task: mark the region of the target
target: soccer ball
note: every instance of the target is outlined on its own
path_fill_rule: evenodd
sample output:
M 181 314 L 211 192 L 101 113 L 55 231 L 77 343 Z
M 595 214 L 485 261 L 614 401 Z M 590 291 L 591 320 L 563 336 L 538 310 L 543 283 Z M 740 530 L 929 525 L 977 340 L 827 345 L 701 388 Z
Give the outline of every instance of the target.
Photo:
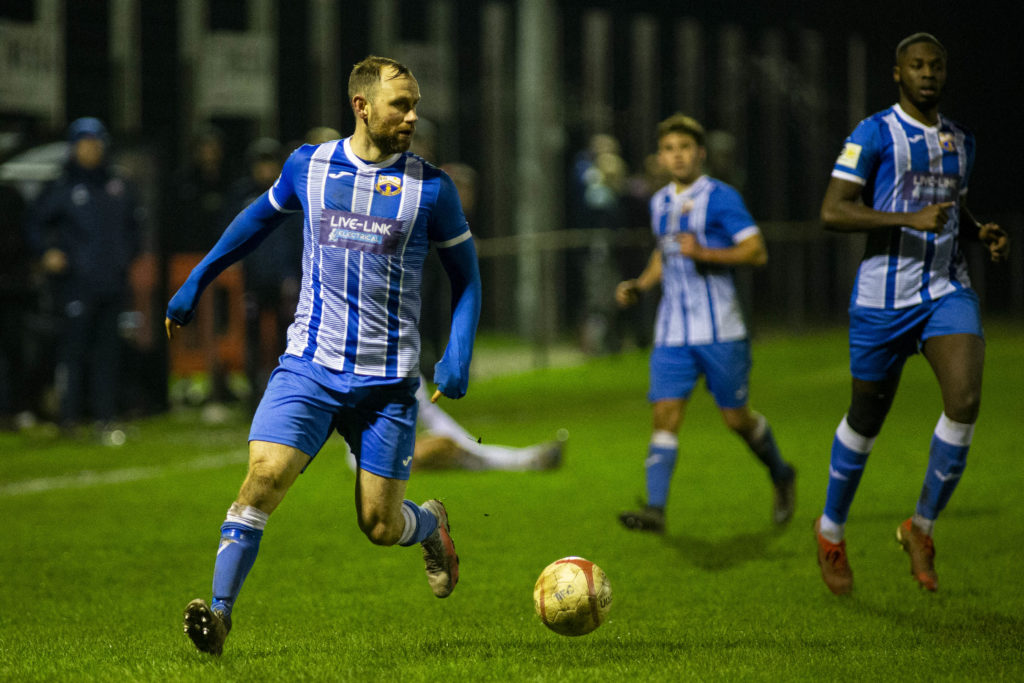
M 548 628 L 561 635 L 578 636 L 592 632 L 605 621 L 612 602 L 611 586 L 603 570 L 592 562 L 580 557 L 572 556 L 557 560 L 546 567 L 539 576 L 534 588 L 534 604 L 536 613 Z

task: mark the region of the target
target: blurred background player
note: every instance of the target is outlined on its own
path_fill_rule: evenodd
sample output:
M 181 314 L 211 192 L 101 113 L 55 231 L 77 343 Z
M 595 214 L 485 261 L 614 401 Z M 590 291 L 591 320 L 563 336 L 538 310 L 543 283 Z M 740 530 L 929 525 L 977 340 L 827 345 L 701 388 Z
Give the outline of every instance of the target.
M 109 134 L 100 119 L 85 117 L 73 121 L 67 129 L 71 152 L 60 177 L 42 194 L 28 212 L 26 227 L 30 246 L 48 280 L 60 320 L 56 382 L 59 398 L 59 421 L 62 432 L 73 435 L 86 414 L 96 422 L 99 437 L 123 444 L 123 432 L 112 425 L 118 410 L 120 357 L 119 317 L 127 303 L 129 266 L 139 249 L 139 220 L 137 203 L 126 181 L 111 171 L 108 162 Z
M 520 448 L 482 443 L 480 439 L 472 435 L 438 405 L 428 399 L 426 391 L 422 384 L 416 395 L 419 403 L 419 425 L 422 430 L 417 436 L 414 453 L 413 470 L 438 469 L 494 470 L 520 471 L 557 469 L 561 464 L 568 433 L 565 429 L 559 430 L 556 440 Z
M 924 484 L 913 516 L 898 526 L 897 537 L 910 558 L 913 578 L 927 590 L 937 590 L 932 533 L 935 519 L 948 502 L 963 472 L 979 409 L 985 348 L 977 294 L 972 290 L 960 244 L 965 238 L 985 242 L 994 261 L 1006 259 L 1009 238 L 995 223 L 979 224 L 967 209 L 966 194 L 975 156 L 974 135 L 937 112 L 946 77 L 946 50 L 933 35 L 916 32 L 898 44 L 893 78 L 899 89 L 899 103 L 862 121 L 847 139 L 834 167 L 820 212 L 825 228 L 842 232 L 867 232 L 868 239 L 851 298 L 849 339 L 852 394 L 850 405 L 835 433 L 824 513 L 815 521 L 818 560 L 825 583 L 836 595 L 851 592 L 853 577 L 847 558 L 844 534 L 848 513 L 871 449 L 890 408 L 907 358 L 920 350 L 927 359 L 939 383 L 944 408 L 932 436 Z
M 436 403 L 431 401 L 424 386 L 425 380 L 421 377 L 421 384 L 415 395 L 419 405 L 418 423 L 419 431 L 416 440 L 412 467 L 413 471 L 446 469 L 523 471 L 556 469 L 561 465 L 568 436 L 568 430 L 560 429 L 555 440 L 524 447 L 513 447 L 481 443 L 481 439 L 472 435 Z M 356 464 L 354 456 L 349 451 L 349 465 L 355 470 Z
M 768 259 L 762 236 L 737 190 L 702 173 L 706 156 L 704 130 L 696 120 L 677 113 L 658 124 L 658 159 L 673 179 L 650 199 L 651 226 L 658 243 L 640 277 L 619 283 L 615 297 L 621 307 L 636 304 L 639 294 L 662 284 L 662 295 L 657 316 L 654 347 L 650 361 L 650 400 L 653 405 L 653 430 L 645 463 L 647 502 L 643 510 L 623 512 L 619 519 L 628 529 L 664 532 L 664 512 L 678 451 L 678 434 L 689 398 L 702 374 L 727 426 L 741 437 L 768 470 L 774 489 L 773 522 L 784 525 L 792 516 L 795 503 L 795 469 L 783 460 L 766 417 L 749 409 L 748 382 L 751 364 L 749 340 L 733 282 L 732 267 L 741 265 L 762 266 Z
M 458 581 L 459 567 L 444 504 L 434 498 L 418 505 L 404 498 L 413 459 L 419 380 L 419 286 L 424 258 L 432 242 L 451 281 L 452 313 L 449 343 L 433 374 L 440 395 L 455 399 L 465 396 L 480 307 L 480 280 L 475 247 L 454 185 L 446 174 L 408 151 L 416 126 L 420 89 L 409 68 L 393 60 L 372 56 L 355 65 L 349 78 L 349 98 L 356 120 L 353 136 L 317 145 L 305 145 L 292 153 L 275 185 L 240 213 L 174 296 L 168 307 L 166 326 L 170 336 L 193 318 L 201 292 L 220 272 L 249 253 L 292 212 L 305 215 L 302 288 L 286 349 L 251 422 L 249 471 L 223 525 L 214 570 L 212 603 L 196 598 L 185 607 L 184 630 L 199 650 L 219 655 L 232 624 L 232 610 L 243 583 L 256 558 L 264 526 L 300 473 L 304 471 L 336 428 L 357 457 L 356 510 L 359 527 L 374 545 L 421 545 L 430 589 L 438 598 L 448 597 Z

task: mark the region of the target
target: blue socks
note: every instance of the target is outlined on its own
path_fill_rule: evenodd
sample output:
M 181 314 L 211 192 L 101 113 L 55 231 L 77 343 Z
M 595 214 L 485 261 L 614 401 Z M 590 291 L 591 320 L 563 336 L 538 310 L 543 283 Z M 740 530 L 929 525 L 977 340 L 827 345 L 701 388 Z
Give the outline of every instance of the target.
M 403 546 L 410 546 L 421 542 L 430 536 L 437 527 L 438 521 L 431 511 L 426 510 L 409 500 L 404 500 L 402 504 L 402 514 L 405 521 L 405 529 L 397 544 Z
M 955 489 L 966 466 L 967 455 L 973 435 L 974 425 L 955 422 L 943 414 L 937 424 L 931 442 L 928 469 L 916 509 L 917 515 L 926 520 L 934 521 L 946 505 Z
M 253 507 L 234 503 L 229 509 L 226 521 L 221 528 L 221 540 L 215 564 L 213 582 L 213 601 L 211 608 L 226 617 L 230 617 L 231 611 L 243 583 L 255 561 L 264 527 L 269 515 Z
M 221 539 L 214 568 L 212 609 L 221 613 L 224 618 L 229 618 L 242 585 L 255 561 L 263 533 L 269 514 L 252 507 L 234 503 L 229 509 L 226 520 L 221 528 Z M 402 513 L 407 524 L 399 545 L 407 546 L 422 542 L 437 528 L 438 520 L 431 512 L 405 499 L 402 506 Z
M 868 457 L 875 441 L 874 437 L 865 437 L 854 431 L 848 424 L 845 415 L 835 433 L 831 452 L 830 475 L 824 512 L 826 519 L 822 519 L 822 527 L 826 528 L 826 523 L 839 527 L 838 538 L 842 539 L 842 527 L 845 523 Z
M 645 462 L 645 467 L 647 494 L 647 505 L 652 507 L 665 508 L 670 484 L 677 458 L 678 446 L 678 435 L 662 430 L 656 430 L 653 434 L 649 445 L 648 456 Z
M 966 466 L 967 455 L 973 435 L 974 425 L 955 422 L 943 414 L 937 423 L 931 442 L 928 467 L 914 517 L 914 524 L 930 535 L 936 518 L 949 501 Z M 835 542 L 841 540 L 848 512 L 875 439 L 862 436 L 851 429 L 844 417 L 836 431 L 832 449 L 830 475 L 824 514 L 821 525 L 823 535 Z

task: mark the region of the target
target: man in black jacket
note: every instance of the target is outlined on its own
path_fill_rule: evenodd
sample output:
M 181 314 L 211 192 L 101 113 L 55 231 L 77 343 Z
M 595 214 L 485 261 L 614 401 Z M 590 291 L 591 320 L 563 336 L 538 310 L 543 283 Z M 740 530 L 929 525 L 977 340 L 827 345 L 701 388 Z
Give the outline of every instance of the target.
M 116 418 L 120 345 L 117 322 L 125 301 L 128 269 L 138 249 L 138 228 L 137 205 L 126 182 L 111 172 L 106 160 L 109 137 L 102 122 L 90 116 L 74 120 L 67 131 L 71 149 L 63 174 L 44 192 L 28 214 L 27 232 L 32 249 L 51 285 L 57 310 L 62 317 L 57 354 L 56 384 L 60 398 L 60 424 L 66 430 L 72 430 L 87 413 L 103 428 Z M 88 411 L 83 405 L 88 394 Z

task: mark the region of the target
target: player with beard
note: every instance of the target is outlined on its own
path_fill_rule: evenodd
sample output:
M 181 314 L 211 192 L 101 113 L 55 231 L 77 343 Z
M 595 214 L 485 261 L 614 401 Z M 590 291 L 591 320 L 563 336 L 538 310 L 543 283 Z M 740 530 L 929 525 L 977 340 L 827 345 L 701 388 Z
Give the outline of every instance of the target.
M 433 374 L 439 394 L 455 399 L 465 396 L 481 298 L 479 273 L 474 243 L 454 184 L 446 174 L 408 151 L 416 126 L 420 89 L 409 68 L 393 60 L 372 56 L 355 65 L 349 79 L 349 96 L 357 124 L 350 138 L 301 147 L 291 154 L 274 186 L 243 210 L 169 303 L 166 325 L 169 336 L 191 320 L 203 289 L 224 269 L 250 252 L 292 212 L 304 213 L 301 294 L 286 346 L 254 416 L 249 437 L 250 457 L 247 475 L 223 525 L 214 570 L 212 603 L 194 599 L 185 609 L 184 629 L 199 650 L 219 655 L 231 626 L 233 605 L 256 557 L 265 522 L 335 429 L 344 437 L 359 463 L 355 489 L 357 523 L 374 545 L 422 545 L 429 585 L 436 596 L 447 597 L 459 579 L 459 568 L 444 504 L 434 499 L 418 505 L 404 498 L 412 461 L 416 427 L 419 350 L 420 281 L 424 258 L 432 242 L 451 281 L 453 315 L 449 343 Z
M 848 513 L 871 449 L 890 408 L 907 358 L 921 351 L 939 382 L 944 408 L 932 435 L 926 474 L 914 514 L 897 527 L 897 539 L 908 554 L 912 576 L 925 590 L 937 590 L 932 533 L 936 518 L 950 498 L 964 470 L 979 410 L 985 347 L 977 296 L 971 288 L 961 245 L 964 240 L 979 240 L 986 245 L 993 261 L 1005 260 L 1009 245 L 1006 233 L 995 224 L 977 222 L 966 206 L 966 195 L 975 157 L 974 134 L 939 114 L 938 105 L 946 79 L 947 51 L 933 35 L 917 32 L 898 44 L 893 77 L 899 89 L 899 103 L 862 121 L 847 139 L 834 167 L 820 213 L 825 228 L 841 232 L 866 232 L 867 242 L 851 298 L 849 340 L 853 398 L 835 433 L 824 513 L 815 522 L 818 560 L 825 583 L 834 594 L 851 592 L 854 577 L 847 558 L 844 532 Z

